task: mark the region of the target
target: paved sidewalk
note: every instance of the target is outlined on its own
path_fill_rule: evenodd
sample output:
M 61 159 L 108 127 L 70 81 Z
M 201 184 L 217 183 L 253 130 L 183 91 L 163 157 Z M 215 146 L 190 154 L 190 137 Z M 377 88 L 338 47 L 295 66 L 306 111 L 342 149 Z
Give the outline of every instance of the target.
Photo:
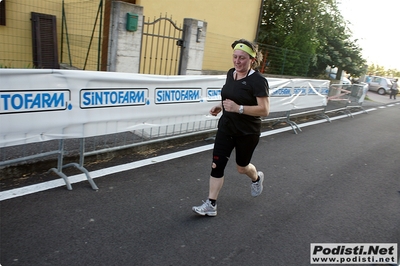
M 396 100 L 392 99 L 389 99 L 389 95 L 388 94 L 384 95 L 380 95 L 377 93 L 369 91 L 367 94 L 367 98 L 368 98 L 365 102 L 364 100 L 364 105 L 382 104 L 388 104 L 395 103 L 400 101 L 400 93 L 398 96 L 397 94 Z

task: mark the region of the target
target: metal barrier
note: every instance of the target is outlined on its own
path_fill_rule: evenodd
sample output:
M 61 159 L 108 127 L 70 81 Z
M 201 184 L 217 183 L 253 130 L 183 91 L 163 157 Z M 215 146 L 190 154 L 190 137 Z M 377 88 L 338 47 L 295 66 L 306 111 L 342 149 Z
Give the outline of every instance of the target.
M 298 110 L 294 109 L 287 111 L 281 116 L 277 118 L 267 118 L 263 119 L 264 122 L 268 122 L 274 120 L 272 127 L 280 123 L 285 123 L 290 126 L 295 134 L 302 131 L 298 124 L 291 119 L 295 117 L 304 116 L 315 114 L 315 116 L 326 120 L 331 124 L 331 120 L 328 115 L 329 113 L 340 112 L 346 113 L 347 116 L 352 117 L 351 108 L 360 108 L 366 113 L 368 112 L 363 108 L 362 104 L 365 98 L 368 88 L 368 84 L 351 84 L 347 85 L 339 84 L 334 84 L 330 86 L 326 105 L 307 109 L 302 109 Z
M 350 87 L 349 102 L 347 108 L 359 108 L 363 110 L 366 114 L 368 113 L 363 107 L 362 105 L 364 101 L 366 94 L 368 90 L 368 85 L 366 84 L 354 84 Z
M 364 84 L 351 84 L 347 85 L 341 84 L 333 84 L 330 88 L 328 96 L 328 101 L 327 105 L 325 109 L 325 113 L 335 111 L 340 111 L 346 113 L 349 117 L 353 117 L 353 116 L 350 110 L 352 108 L 361 108 L 367 114 L 366 110 L 362 106 L 366 93 L 368 90 L 368 86 Z
M 285 123 L 289 125 L 292 129 L 295 134 L 298 134 L 297 130 L 298 131 L 302 132 L 302 131 L 299 125 L 294 121 L 292 119 L 296 117 L 301 117 L 313 115 L 319 118 L 326 119 L 330 124 L 331 122 L 330 117 L 325 113 L 326 109 L 326 104 L 325 106 L 315 107 L 316 108 L 311 108 L 300 110 L 295 111 L 295 110 L 286 111 L 283 115 L 277 118 L 272 118 L 274 119 L 267 118 L 263 119 L 263 122 L 268 122 L 272 120 L 274 121 L 272 125 L 272 127 L 280 123 Z
M 161 142 L 173 139 L 180 138 L 216 130 L 218 120 L 214 118 L 209 120 L 192 122 L 187 122 L 151 127 L 144 129 L 121 133 L 87 138 L 75 139 L 63 139 L 23 145 L 0 148 L 0 170 L 8 166 L 17 165 L 27 161 L 34 163 L 45 159 L 57 157 L 57 167 L 52 168 L 47 172 L 54 172 L 64 180 L 68 190 L 73 190 L 68 177 L 63 171 L 65 168 L 74 167 L 84 173 L 93 190 L 98 190 L 97 186 L 91 177 L 89 172 L 84 166 L 85 157 L 95 155 L 101 154 L 153 143 L 157 142 Z M 66 156 L 78 155 L 79 155 L 79 163 L 63 163 Z
M 291 111 L 286 111 L 284 116 L 281 117 L 277 119 L 276 120 L 272 125 L 272 127 L 273 127 L 278 124 L 282 123 L 286 123 L 287 124 L 291 127 L 295 134 L 299 134 L 297 132 L 297 130 L 301 132 L 302 131 L 300 127 L 298 126 L 296 122 L 295 122 L 290 119 L 291 115 Z M 266 122 L 270 119 L 265 119 L 262 121 Z
M 57 167 L 49 169 L 49 172 L 54 172 L 64 180 L 68 189 L 72 191 L 72 186 L 63 170 L 68 167 L 74 167 L 85 174 L 89 183 L 94 190 L 98 189 L 84 165 L 85 157 L 105 153 L 116 151 L 142 145 L 166 141 L 172 139 L 196 135 L 203 133 L 212 132 L 216 130 L 218 121 L 215 117 L 211 117 L 203 121 L 198 121 L 190 122 L 190 119 L 180 121 L 172 120 L 167 123 L 161 123 L 140 130 L 136 130 L 114 134 L 77 139 L 69 139 L 53 140 L 42 142 L 0 148 L 0 170 L 6 167 L 20 164 L 27 161 L 34 163 L 52 156 L 57 156 Z M 302 129 L 291 118 L 312 115 L 323 118 L 330 122 L 328 114 L 334 112 L 343 112 L 352 117 L 350 108 L 361 108 L 367 113 L 362 106 L 366 91 L 364 85 L 354 85 L 332 85 L 329 90 L 326 106 L 318 106 L 306 109 L 299 109 L 278 113 L 274 113 L 268 118 L 262 120 L 263 123 L 270 123 L 274 126 L 279 123 L 286 123 L 291 126 L 295 134 Z M 79 163 L 73 163 L 63 164 L 65 156 L 75 156 L 79 154 Z M 283 113 L 283 116 L 278 116 Z

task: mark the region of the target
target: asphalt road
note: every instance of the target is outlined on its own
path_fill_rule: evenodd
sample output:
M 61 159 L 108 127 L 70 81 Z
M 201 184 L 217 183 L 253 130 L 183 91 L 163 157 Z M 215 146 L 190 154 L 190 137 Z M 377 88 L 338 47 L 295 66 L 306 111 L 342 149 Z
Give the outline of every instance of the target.
M 191 211 L 192 205 L 199 205 L 207 196 L 211 154 L 210 150 L 159 163 L 98 178 L 96 182 L 100 189 L 95 193 L 86 182 L 74 184 L 74 190 L 69 191 L 62 187 L 0 202 L 1 218 L 0 262 L 2 266 L 17 265 L 239 265 L 310 265 L 310 243 L 398 243 L 400 248 L 400 169 L 399 156 L 400 104 L 388 105 L 376 104 L 377 110 L 364 114 L 306 127 L 297 136 L 290 131 L 263 137 L 255 152 L 253 162 L 265 175 L 264 192 L 257 199 L 250 196 L 250 180 L 236 173 L 233 157 L 227 167 L 225 183 L 218 202 L 218 217 L 200 217 Z

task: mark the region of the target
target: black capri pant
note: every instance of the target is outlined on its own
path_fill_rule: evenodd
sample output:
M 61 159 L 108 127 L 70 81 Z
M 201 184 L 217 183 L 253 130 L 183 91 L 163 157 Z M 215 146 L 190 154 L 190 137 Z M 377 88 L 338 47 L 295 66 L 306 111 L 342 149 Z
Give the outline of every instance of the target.
M 255 134 L 239 136 L 232 136 L 227 134 L 220 131 L 217 131 L 213 152 L 213 163 L 211 171 L 211 176 L 215 178 L 222 178 L 224 175 L 224 171 L 233 150 L 235 147 L 236 163 L 237 165 L 243 167 L 247 166 L 250 162 L 254 151 L 259 142 L 260 134 Z

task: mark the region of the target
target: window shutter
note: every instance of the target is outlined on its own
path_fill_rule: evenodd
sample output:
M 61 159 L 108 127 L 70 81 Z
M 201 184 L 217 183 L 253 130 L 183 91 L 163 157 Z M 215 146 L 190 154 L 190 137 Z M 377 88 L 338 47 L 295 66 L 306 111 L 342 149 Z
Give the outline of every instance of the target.
M 33 59 L 33 64 L 36 68 L 53 69 L 59 69 L 58 54 L 57 36 L 56 23 L 56 17 L 52 15 L 31 12 L 32 30 L 32 37 Z
M 4 25 L 5 27 L 6 23 L 6 5 L 5 0 L 4 0 L 0 2 L 0 25 Z

